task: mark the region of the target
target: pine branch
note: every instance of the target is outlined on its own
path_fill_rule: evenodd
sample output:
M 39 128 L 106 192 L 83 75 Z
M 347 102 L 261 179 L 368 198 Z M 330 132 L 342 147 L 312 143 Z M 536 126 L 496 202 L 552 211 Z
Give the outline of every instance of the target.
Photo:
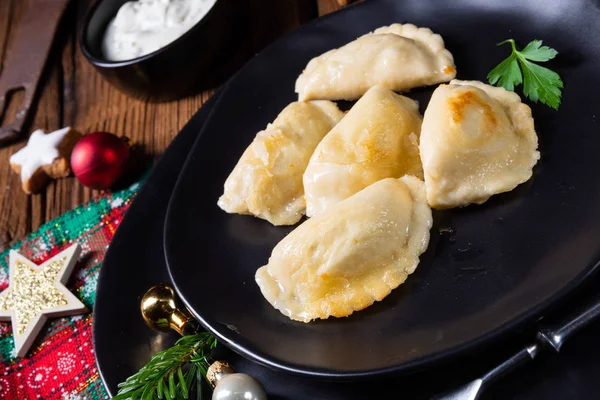
M 206 358 L 217 343 L 216 338 L 204 331 L 199 334 L 184 336 L 178 340 L 174 346 L 153 356 L 150 361 L 135 374 L 122 383 L 118 385 L 119 389 L 118 393 L 112 400 L 137 400 L 166 399 L 164 400 L 188 399 L 190 390 L 196 381 L 198 376 L 205 376 L 208 365 Z M 184 368 L 189 365 L 189 368 Z

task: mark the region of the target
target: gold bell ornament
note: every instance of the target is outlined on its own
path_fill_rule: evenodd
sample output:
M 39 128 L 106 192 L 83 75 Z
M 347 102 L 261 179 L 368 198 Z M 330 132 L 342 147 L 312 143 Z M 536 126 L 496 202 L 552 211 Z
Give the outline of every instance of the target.
M 174 330 L 183 336 L 197 333 L 200 329 L 200 325 L 191 314 L 181 303 L 172 287 L 165 284 L 159 284 L 149 289 L 144 295 L 141 301 L 141 312 L 145 322 L 151 328 L 160 332 L 167 332 Z M 267 400 L 267 395 L 262 385 L 254 378 L 246 374 L 238 373 L 225 361 L 214 361 L 207 370 L 206 378 L 213 388 L 212 400 Z

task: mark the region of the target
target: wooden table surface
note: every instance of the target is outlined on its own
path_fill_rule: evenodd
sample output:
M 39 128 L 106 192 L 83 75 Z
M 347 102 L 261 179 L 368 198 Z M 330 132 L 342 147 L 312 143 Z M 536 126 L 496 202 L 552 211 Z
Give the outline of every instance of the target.
M 112 87 L 97 73 L 80 52 L 77 37 L 80 22 L 91 0 L 73 0 L 62 19 L 41 84 L 41 93 L 33 121 L 26 129 L 27 134 L 40 128 L 48 132 L 67 126 L 72 126 L 84 133 L 101 130 L 127 136 L 142 146 L 146 153 L 152 156 L 160 154 L 188 120 L 210 96 L 213 91 L 208 91 L 177 101 L 159 104 L 129 98 Z M 26 144 L 24 139 L 14 144 L 0 149 L 0 238 L 0 250 L 4 249 L 38 228 L 42 224 L 91 199 L 99 193 L 82 186 L 74 177 L 52 181 L 42 193 L 29 196 L 22 191 L 19 176 L 12 172 L 9 165 L 9 156 Z M 250 17 L 254 26 L 251 37 L 245 38 L 252 51 L 256 52 L 284 33 L 311 19 L 340 9 L 344 0 L 243 0 L 252 4 Z M 0 0 L 0 66 L 4 66 L 20 19 L 34 0 Z M 0 125 L 11 122 L 22 99 L 22 93 L 15 93 Z

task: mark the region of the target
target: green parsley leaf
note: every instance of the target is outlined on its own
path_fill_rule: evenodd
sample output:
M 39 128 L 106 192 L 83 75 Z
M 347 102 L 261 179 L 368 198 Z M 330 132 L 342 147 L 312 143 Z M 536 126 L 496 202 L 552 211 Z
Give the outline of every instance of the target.
M 534 102 L 539 101 L 555 109 L 559 108 L 562 94 L 563 82 L 557 73 L 533 62 L 545 62 L 554 58 L 559 53 L 554 49 L 542 45 L 542 40 L 533 40 L 521 51 L 517 50 L 514 39 L 509 39 L 497 44 L 511 43 L 512 53 L 488 74 L 490 84 L 503 87 L 513 92 L 515 87 L 523 83 L 523 93 Z
M 528 44 L 520 53 L 524 56 L 531 61 L 541 62 L 545 62 L 549 60 L 554 58 L 559 53 L 555 50 L 547 46 L 542 46 L 542 40 L 534 40 Z
M 555 109 L 558 109 L 561 101 L 561 88 L 563 88 L 563 84 L 559 75 L 555 72 L 526 60 L 518 59 L 524 74 L 524 86 L 523 91 L 526 96 L 536 103 L 538 99 L 543 103 Z
M 522 74 L 518 64 L 516 61 L 516 56 L 513 54 L 503 61 L 488 74 L 489 83 L 493 85 L 497 83 L 500 86 L 510 91 L 514 91 L 514 87 L 522 83 Z

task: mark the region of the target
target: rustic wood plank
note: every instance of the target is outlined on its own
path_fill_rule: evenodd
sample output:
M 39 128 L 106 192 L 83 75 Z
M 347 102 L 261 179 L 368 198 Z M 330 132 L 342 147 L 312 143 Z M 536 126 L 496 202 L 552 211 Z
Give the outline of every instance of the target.
M 42 85 L 42 91 L 29 132 L 38 128 L 52 130 L 69 125 L 85 133 L 99 130 L 103 130 L 127 136 L 144 148 L 147 154 L 154 157 L 162 152 L 189 119 L 210 96 L 213 91 L 208 91 L 177 101 L 157 104 L 129 98 L 110 86 L 87 62 L 79 50 L 78 39 L 79 22 L 92 0 L 77 0 L 72 2 L 62 21 Z M 51 182 L 43 193 L 29 197 L 22 191 L 19 177 L 10 170 L 7 158 L 25 144 L 25 140 L 0 150 L 0 250 L 10 246 L 44 223 L 97 196 L 97 192 L 84 187 L 73 177 Z M 250 25 L 249 34 L 245 42 L 245 52 L 240 56 L 242 61 L 255 54 L 273 40 L 319 14 L 323 0 L 245 0 L 246 17 Z M 11 35 L 15 30 L 21 17 L 29 5 L 29 0 L 0 0 L 0 64 L 10 51 Z M 9 106 L 3 123 L 12 118 L 21 98 L 18 94 Z
M 11 27 L 12 22 L 14 19 L 12 9 L 13 9 L 12 4 L 14 3 L 5 1 L 0 3 L 0 27 L 3 27 L 0 30 L 0 71 L 2 70 L 1 66 L 3 65 L 5 58 L 9 35 L 10 37 Z
M 26 227 L 31 214 L 31 203 L 22 190 L 19 178 L 11 171 L 8 161 L 11 154 L 21 146 L 14 145 L 4 148 L 0 148 L 0 195 L 2 208 L 0 212 L 0 250 L 7 244 L 20 239 L 27 231 Z M 0 2 L 0 27 L 0 33 L 3 37 L 0 43 L 2 54 L 2 63 L 6 60 L 10 50 L 11 40 L 16 31 L 17 21 L 22 17 L 28 6 L 28 1 L 17 2 L 13 1 L 7 2 Z M 15 114 L 23 100 L 23 95 L 22 91 L 15 94 L 11 97 L 2 121 L 7 124 L 13 121 Z

